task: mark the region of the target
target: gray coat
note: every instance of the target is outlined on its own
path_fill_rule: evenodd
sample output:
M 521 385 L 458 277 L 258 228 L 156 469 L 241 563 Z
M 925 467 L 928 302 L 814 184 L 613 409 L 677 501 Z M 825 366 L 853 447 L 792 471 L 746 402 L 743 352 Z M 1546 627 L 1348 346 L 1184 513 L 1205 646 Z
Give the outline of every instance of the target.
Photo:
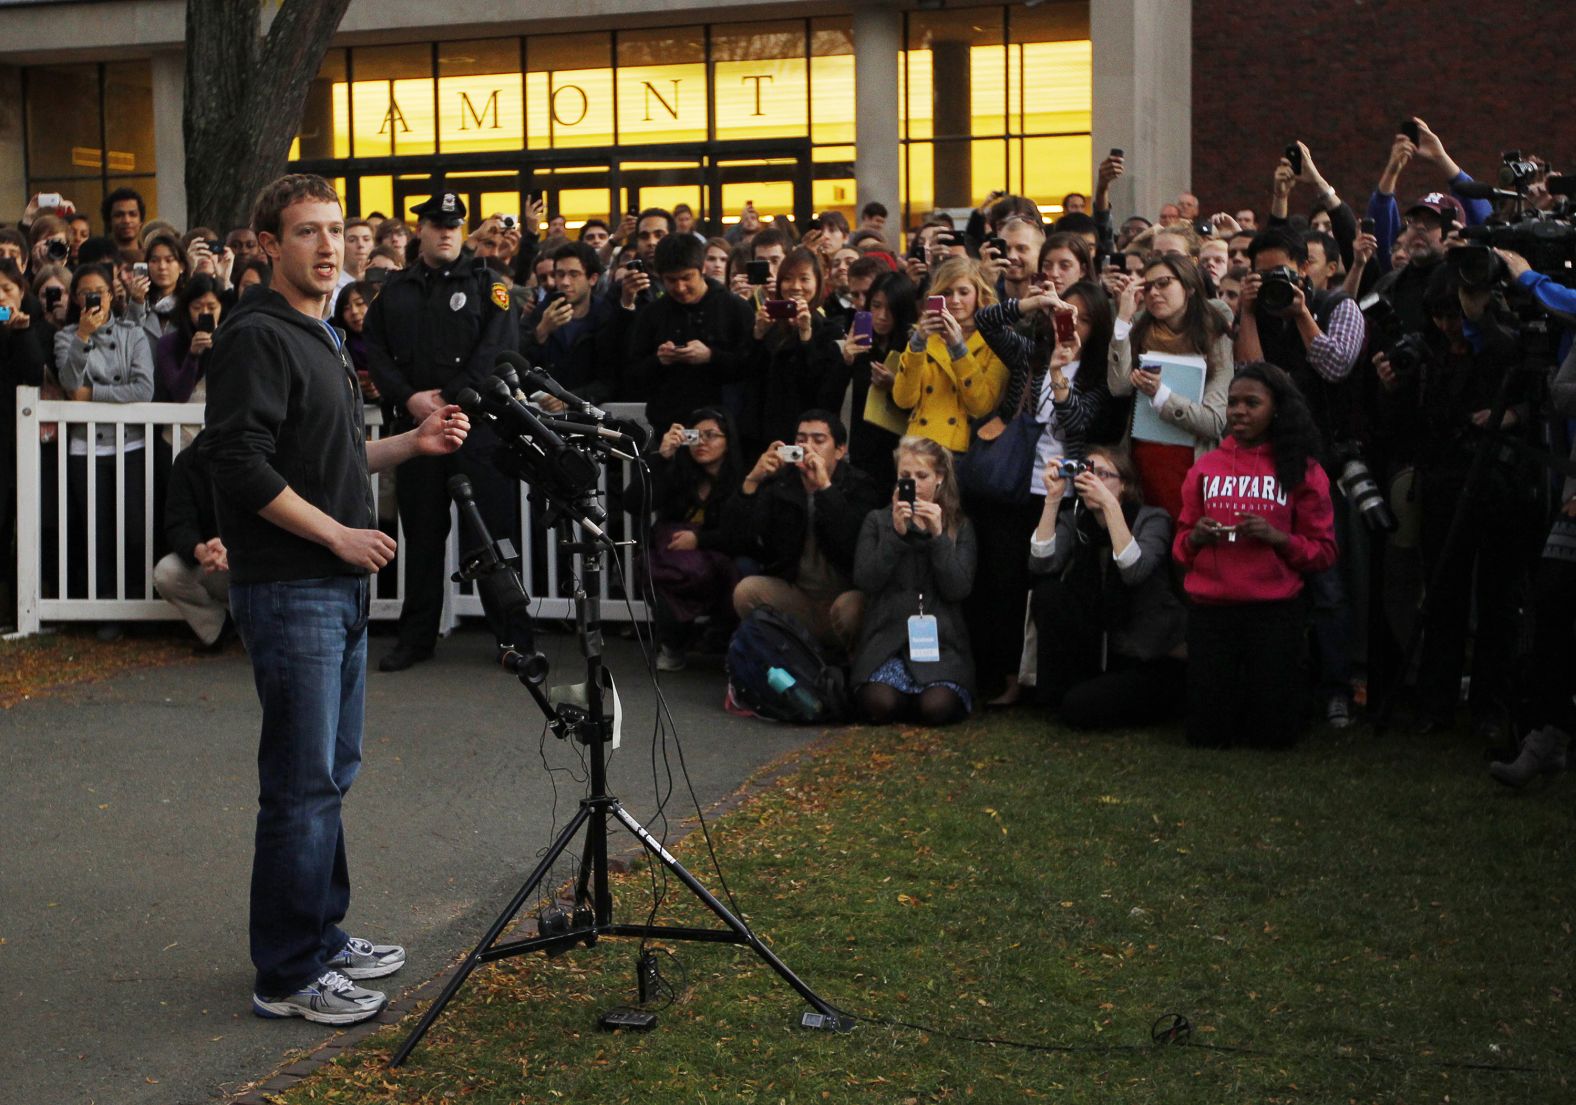
M 154 393 L 153 356 L 143 328 L 136 322 L 124 317 L 113 317 L 86 342 L 82 341 L 73 325 L 55 333 L 54 344 L 56 375 L 67 396 L 83 386 L 92 386 L 92 401 L 115 403 L 150 402 Z M 116 443 L 116 426 L 110 422 L 96 425 L 96 446 L 112 450 Z M 128 448 L 143 441 L 142 426 L 127 426 L 124 441 Z M 70 429 L 71 442 L 82 443 L 85 437 L 84 427 L 76 426 Z
M 961 604 L 971 591 L 977 559 L 977 543 L 971 524 L 964 518 L 955 537 L 914 534 L 899 537 L 893 526 L 890 505 L 867 513 L 859 536 L 853 581 L 866 598 L 861 637 L 852 668 L 851 687 L 864 683 L 892 655 L 907 657 L 908 616 L 919 613 L 919 597 L 923 595 L 924 613 L 936 616 L 942 659 L 932 662 L 909 663 L 910 668 L 921 685 L 939 681 L 955 682 L 973 693 L 975 682 L 974 664 Z

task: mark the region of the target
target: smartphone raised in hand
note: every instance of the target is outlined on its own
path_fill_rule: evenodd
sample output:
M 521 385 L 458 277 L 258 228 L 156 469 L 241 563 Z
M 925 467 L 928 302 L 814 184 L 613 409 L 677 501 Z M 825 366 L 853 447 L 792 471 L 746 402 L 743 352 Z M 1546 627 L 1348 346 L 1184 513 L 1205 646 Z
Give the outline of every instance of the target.
M 1071 308 L 1065 308 L 1054 311 L 1053 316 L 1057 344 L 1073 344 L 1077 338 L 1075 314 Z
M 1363 217 L 1359 222 L 1360 232 L 1366 234 L 1373 234 L 1376 229 L 1376 225 L 1375 220 L 1370 217 Z
M 938 295 L 927 296 L 925 309 L 927 313 L 941 313 L 946 311 L 946 296 Z
M 746 274 L 747 282 L 753 286 L 764 286 L 770 281 L 770 262 L 766 260 L 751 260 L 746 263 Z
M 768 299 L 764 303 L 764 309 L 768 318 L 781 321 L 794 319 L 797 313 L 797 304 L 791 300 Z
M 1284 154 L 1290 165 L 1294 174 L 1299 176 L 1303 172 L 1304 164 L 1302 150 L 1296 142 L 1292 142 L 1285 147 Z
M 214 315 L 210 312 L 204 312 L 199 314 L 198 318 L 195 324 L 195 331 L 210 334 L 214 332 L 216 325 L 216 321 Z
M 1398 132 L 1402 134 L 1416 146 L 1420 141 L 1420 129 L 1415 119 L 1409 118 L 1401 122 L 1398 128 Z
M 871 313 L 867 311 L 856 311 L 851 324 L 850 337 L 860 343 L 867 344 L 873 339 L 873 322 Z
M 899 500 L 908 503 L 911 507 L 915 504 L 917 497 L 916 481 L 912 478 L 899 478 L 896 482 L 896 492 Z

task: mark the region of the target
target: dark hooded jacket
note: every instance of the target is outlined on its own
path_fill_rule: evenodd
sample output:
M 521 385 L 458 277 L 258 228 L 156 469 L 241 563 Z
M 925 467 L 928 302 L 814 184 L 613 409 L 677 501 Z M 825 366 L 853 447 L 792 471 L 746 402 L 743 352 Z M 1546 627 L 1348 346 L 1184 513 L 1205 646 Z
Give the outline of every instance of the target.
M 248 295 L 216 334 L 209 367 L 202 454 L 210 469 L 217 502 L 219 531 L 228 552 L 232 583 L 270 582 L 365 574 L 322 546 L 272 524 L 257 513 L 287 488 L 338 522 L 353 529 L 373 528 L 376 517 L 367 466 L 363 404 L 357 378 L 339 332 L 293 308 L 278 291 L 269 290 Z

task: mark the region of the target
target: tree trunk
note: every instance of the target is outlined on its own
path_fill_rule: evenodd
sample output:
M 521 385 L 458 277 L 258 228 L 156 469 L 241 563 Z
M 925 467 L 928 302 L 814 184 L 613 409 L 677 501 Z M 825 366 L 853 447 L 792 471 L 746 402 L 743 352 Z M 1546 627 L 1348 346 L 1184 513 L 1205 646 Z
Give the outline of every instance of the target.
M 187 0 L 184 124 L 185 178 L 190 226 L 207 226 L 221 235 L 248 223 L 255 196 L 266 184 L 285 172 L 289 149 L 301 119 L 311 81 L 316 77 L 332 36 L 351 0 L 281 0 L 266 37 L 261 34 L 261 0 Z

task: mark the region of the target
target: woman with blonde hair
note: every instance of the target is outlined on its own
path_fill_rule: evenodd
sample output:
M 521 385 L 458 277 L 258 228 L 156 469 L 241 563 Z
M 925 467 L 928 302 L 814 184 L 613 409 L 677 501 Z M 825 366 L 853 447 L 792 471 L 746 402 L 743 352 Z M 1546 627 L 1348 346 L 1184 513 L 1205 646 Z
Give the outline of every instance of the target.
M 995 409 L 1006 384 L 1007 368 L 975 328 L 974 312 L 997 301 L 994 288 L 984 279 L 975 260 L 954 256 L 934 271 L 926 304 L 899 361 L 899 369 L 890 388 L 894 404 L 910 411 L 906 434 L 932 439 L 956 454 L 967 450 L 970 439 L 969 418 L 981 418 Z
M 963 513 L 951 452 L 928 437 L 902 437 L 895 452 L 898 480 L 889 506 L 870 511 L 862 525 L 854 567 L 854 584 L 865 594 L 865 614 L 851 672 L 857 709 L 863 719 L 878 725 L 908 719 L 927 725 L 944 725 L 963 719 L 972 709 L 974 666 L 961 605 L 973 584 L 978 549 L 972 526 Z

